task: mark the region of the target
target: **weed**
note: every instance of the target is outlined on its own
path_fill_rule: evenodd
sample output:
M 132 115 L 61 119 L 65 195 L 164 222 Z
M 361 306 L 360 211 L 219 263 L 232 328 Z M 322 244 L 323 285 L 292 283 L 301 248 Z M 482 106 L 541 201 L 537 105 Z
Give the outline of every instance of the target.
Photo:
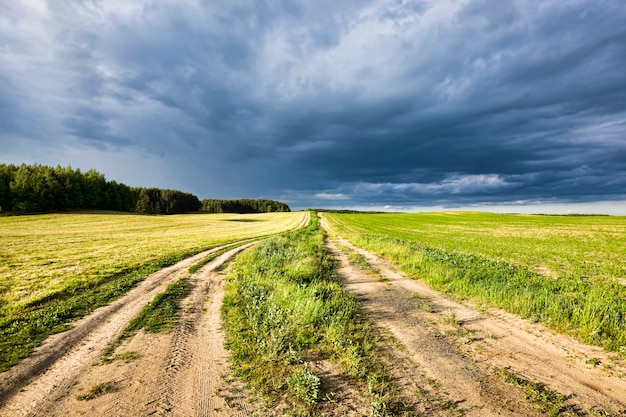
M 119 389 L 114 382 L 105 382 L 93 386 L 86 394 L 82 394 L 77 396 L 77 400 L 82 401 L 88 401 L 109 393 L 115 392 Z
M 303 364 L 305 365 L 294 372 L 291 375 L 287 380 L 287 387 L 302 401 L 308 404 L 312 404 L 317 403 L 320 389 L 320 379 L 309 368 L 308 364 Z
M 337 403 L 337 397 L 336 393 L 331 391 L 332 392 L 329 392 L 325 393 L 323 400 L 323 401 L 331 403 Z
M 546 385 L 540 382 L 532 381 L 527 380 L 518 376 L 509 368 L 504 367 L 499 370 L 499 375 L 504 381 L 521 387 L 527 396 L 528 401 L 538 405 L 541 412 L 549 414 L 551 416 L 558 416 L 567 415 L 574 416 L 578 415 L 573 406 L 565 404 L 567 397 L 549 389 Z
M 430 313 L 434 313 L 435 311 L 425 298 L 420 297 L 418 294 L 415 294 L 416 303 L 415 304 L 417 308 L 425 312 Z
M 371 401 L 370 406 L 370 416 L 375 417 L 385 417 L 391 415 L 389 412 L 388 407 L 386 402 L 379 400 L 381 399 L 376 399 Z
M 427 382 L 431 387 L 432 389 L 437 390 L 441 388 L 441 383 L 435 379 L 429 378 L 428 377 Z
M 598 417 L 611 417 L 611 413 L 608 412 L 608 411 L 595 407 L 592 408 L 588 410 L 590 415 Z
M 475 341 L 474 332 L 470 329 L 458 328 L 452 331 L 446 332 L 446 335 L 455 337 L 457 341 L 460 345 L 465 345 L 473 343 Z
M 459 325 L 459 320 L 457 316 L 456 311 L 450 309 L 445 312 L 445 322 L 452 325 L 456 326 Z

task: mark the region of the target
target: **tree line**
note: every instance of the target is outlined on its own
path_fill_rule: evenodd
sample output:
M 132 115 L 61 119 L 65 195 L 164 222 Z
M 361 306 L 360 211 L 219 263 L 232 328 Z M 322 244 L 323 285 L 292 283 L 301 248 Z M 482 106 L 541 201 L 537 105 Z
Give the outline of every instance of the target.
M 287 204 L 273 200 L 259 199 L 254 200 L 250 199 L 218 200 L 219 199 L 206 199 L 202 201 L 202 206 L 201 210 L 210 213 L 254 213 L 277 212 L 289 212 L 290 208 Z
M 33 213 L 82 209 L 113 210 L 146 214 L 173 214 L 203 211 L 213 213 L 247 213 L 291 211 L 286 204 L 270 200 L 217 200 L 211 199 L 200 201 L 195 195 L 178 190 L 138 187 L 131 187 L 113 180 L 108 181 L 103 174 L 93 169 L 83 172 L 70 166 L 64 167 L 59 166 L 53 167 L 38 164 L 26 165 L 0 164 L 0 213 Z
M 38 164 L 26 165 L 0 164 L 0 213 L 31 213 L 81 209 L 114 210 L 147 214 L 171 214 L 198 211 L 202 204 L 195 195 L 176 190 L 151 188 L 131 187 L 113 180 L 107 181 L 104 175 L 94 169 L 84 172 L 70 167 L 51 167 Z

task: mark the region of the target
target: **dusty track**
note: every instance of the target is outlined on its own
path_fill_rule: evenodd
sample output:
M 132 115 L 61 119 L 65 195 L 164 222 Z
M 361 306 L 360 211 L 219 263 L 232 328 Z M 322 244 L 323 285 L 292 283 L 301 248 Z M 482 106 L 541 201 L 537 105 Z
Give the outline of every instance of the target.
M 125 296 L 77 322 L 71 330 L 51 337 L 31 356 L 0 376 L 0 416 L 45 416 L 79 414 L 117 416 L 159 415 L 175 410 L 174 415 L 210 415 L 209 410 L 221 407 L 220 398 L 215 398 L 226 364 L 218 324 L 222 281 L 215 271 L 230 258 L 252 244 L 248 244 L 231 250 L 215 259 L 191 278 L 193 285 L 192 293 L 185 301 L 185 313 L 172 333 L 168 335 L 145 335 L 141 333 L 124 348 L 132 350 L 139 359 L 126 364 L 119 361 L 103 366 L 93 366 L 100 358 L 103 351 L 146 304 L 171 283 L 188 273 L 188 267 L 219 248 L 204 252 L 149 276 Z M 90 401 L 77 401 L 76 396 L 97 384 L 110 381 L 115 392 Z M 205 308 L 211 314 L 202 314 Z
M 471 306 L 456 303 L 417 281 L 409 279 L 379 258 L 335 236 L 327 244 L 340 263 L 338 274 L 367 310 L 371 319 L 383 332 L 381 343 L 387 354 L 382 357 L 414 415 L 435 416 L 544 416 L 538 405 L 530 403 L 522 388 L 505 381 L 502 375 L 503 368 L 529 381 L 544 382 L 549 389 L 565 396 L 577 415 L 626 416 L 626 368 L 601 349 L 584 345 L 532 323 L 498 310 L 479 312 Z M 223 273 L 219 272 L 220 266 L 246 246 L 220 256 L 190 277 L 192 286 L 172 333 L 155 335 L 141 332 L 116 350 L 130 361 L 118 360 L 105 365 L 92 365 L 101 359 L 103 351 L 142 307 L 170 283 L 188 274 L 187 267 L 207 255 L 208 251 L 152 275 L 124 297 L 76 323 L 72 330 L 49 338 L 32 356 L 0 376 L 0 417 L 89 415 L 98 416 L 263 416 L 280 414 L 280 410 L 264 410 L 257 404 L 249 402 L 250 395 L 229 373 L 223 335 L 220 329 L 220 311 L 223 295 Z M 337 395 L 336 402 L 327 404 L 325 415 L 359 416 L 368 414 L 366 403 L 356 390 L 349 391 L 333 367 L 319 361 L 313 368 Z M 338 243 L 364 255 L 370 264 L 385 280 L 349 265 L 346 255 L 336 247 Z M 77 397 L 100 383 L 109 383 L 110 392 L 89 401 L 80 401 Z
M 599 348 L 581 344 L 566 336 L 551 331 L 540 325 L 495 309 L 480 313 L 471 306 L 454 302 L 420 282 L 410 279 L 373 254 L 355 247 L 344 239 L 334 236 L 327 244 L 341 265 L 338 272 L 347 287 L 363 304 L 375 324 L 390 331 L 405 348 L 389 354 L 408 357 L 420 371 L 404 378 L 419 387 L 429 385 L 452 403 L 457 411 L 468 416 L 485 416 L 508 415 L 522 416 L 543 415 L 538 404 L 532 404 L 519 386 L 505 381 L 503 368 L 528 381 L 542 382 L 550 390 L 564 396 L 576 415 L 626 415 L 626 368 L 623 361 Z M 383 279 L 349 265 L 346 255 L 338 249 L 337 243 L 362 254 Z M 326 221 L 321 224 L 328 229 Z

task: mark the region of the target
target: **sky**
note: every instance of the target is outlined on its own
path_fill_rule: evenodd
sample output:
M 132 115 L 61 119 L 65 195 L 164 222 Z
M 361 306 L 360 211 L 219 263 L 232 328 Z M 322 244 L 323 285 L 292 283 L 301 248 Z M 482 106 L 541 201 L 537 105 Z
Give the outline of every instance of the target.
M 464 209 L 516 212 L 590 212 L 626 215 L 626 1 L 620 0 L 434 0 L 430 1 L 334 0 L 299 1 L 137 0 L 0 0 L 0 163 L 58 165 L 102 172 L 107 178 L 133 186 L 179 189 L 204 198 L 269 198 L 286 202 L 294 209 L 312 207 L 410 211 Z

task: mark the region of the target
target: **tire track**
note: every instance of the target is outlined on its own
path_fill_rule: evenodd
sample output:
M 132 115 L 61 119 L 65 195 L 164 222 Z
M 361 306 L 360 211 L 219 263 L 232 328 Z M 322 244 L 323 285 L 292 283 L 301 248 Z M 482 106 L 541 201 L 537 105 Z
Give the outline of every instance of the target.
M 422 375 L 412 377 L 413 382 L 422 390 L 431 392 L 431 396 L 446 404 L 457 412 L 467 416 L 486 417 L 496 416 L 512 411 L 501 403 L 497 405 L 499 398 L 493 398 L 483 395 L 485 384 L 493 385 L 498 384 L 457 353 L 455 347 L 444 338 L 436 336 L 432 326 L 425 321 L 420 311 L 415 308 L 414 298 L 405 290 L 379 281 L 350 266 L 346 256 L 332 242 L 328 242 L 330 251 L 341 263 L 338 273 L 348 291 L 352 292 L 365 308 L 371 321 L 382 329 L 388 329 L 391 333 L 406 349 L 405 357 L 417 365 Z M 528 408 L 519 392 L 500 398 L 514 409 L 519 416 L 538 416 L 539 414 L 523 408 Z M 396 352 L 392 352 L 393 356 L 403 356 Z
M 110 304 L 95 310 L 92 314 L 77 321 L 70 330 L 50 337 L 30 356 L 4 373 L 0 374 L 0 416 L 32 416 L 39 415 L 49 403 L 67 395 L 78 376 L 101 356 L 102 352 L 117 336 L 123 329 L 155 295 L 163 291 L 168 285 L 186 274 L 189 266 L 224 247 L 220 246 L 200 253 L 150 275 L 124 296 Z M 216 268 L 232 256 L 253 243 L 226 252 L 209 263 L 206 268 Z M 181 366 L 174 359 L 183 355 L 178 353 L 172 359 L 172 371 Z M 178 349 L 184 349 L 184 344 L 180 343 Z
M 222 373 L 227 371 L 227 354 L 223 347 L 223 335 L 218 335 L 220 323 L 220 311 L 223 295 L 223 287 L 222 276 L 215 271 L 229 259 L 256 243 L 248 243 L 225 253 L 207 265 L 193 280 L 194 288 L 183 304 L 184 313 L 172 336 L 164 374 L 160 379 L 161 387 L 153 410 L 148 410 L 147 415 L 200 416 L 211 416 L 213 410 L 223 405 L 214 403 L 219 399 L 216 393 Z
M 387 328 L 404 344 L 413 360 L 433 378 L 437 380 L 448 394 L 457 401 L 462 400 L 467 415 L 495 415 L 512 411 L 517 415 L 533 415 L 525 400 L 525 395 L 518 387 L 503 382 L 503 378 L 496 375 L 499 369 L 509 369 L 527 380 L 544 383 L 547 387 L 565 396 L 568 404 L 573 406 L 578 415 L 626 415 L 626 382 L 623 377 L 626 371 L 623 366 L 611 360 L 611 355 L 599 348 L 582 344 L 567 336 L 550 331 L 540 324 L 529 322 L 511 314 L 494 309 L 481 314 L 470 306 L 458 304 L 420 282 L 409 278 L 375 255 L 353 245 L 345 239 L 336 238 L 337 242 L 365 256 L 369 264 L 389 281 L 386 285 L 362 273 L 343 271 L 343 277 L 365 306 L 372 311 L 379 324 Z M 602 364 L 611 364 L 611 368 L 590 366 L 587 358 L 597 358 Z M 343 266 L 347 268 L 346 257 L 329 241 L 336 256 L 343 259 Z M 322 225 L 332 232 L 324 220 Z

